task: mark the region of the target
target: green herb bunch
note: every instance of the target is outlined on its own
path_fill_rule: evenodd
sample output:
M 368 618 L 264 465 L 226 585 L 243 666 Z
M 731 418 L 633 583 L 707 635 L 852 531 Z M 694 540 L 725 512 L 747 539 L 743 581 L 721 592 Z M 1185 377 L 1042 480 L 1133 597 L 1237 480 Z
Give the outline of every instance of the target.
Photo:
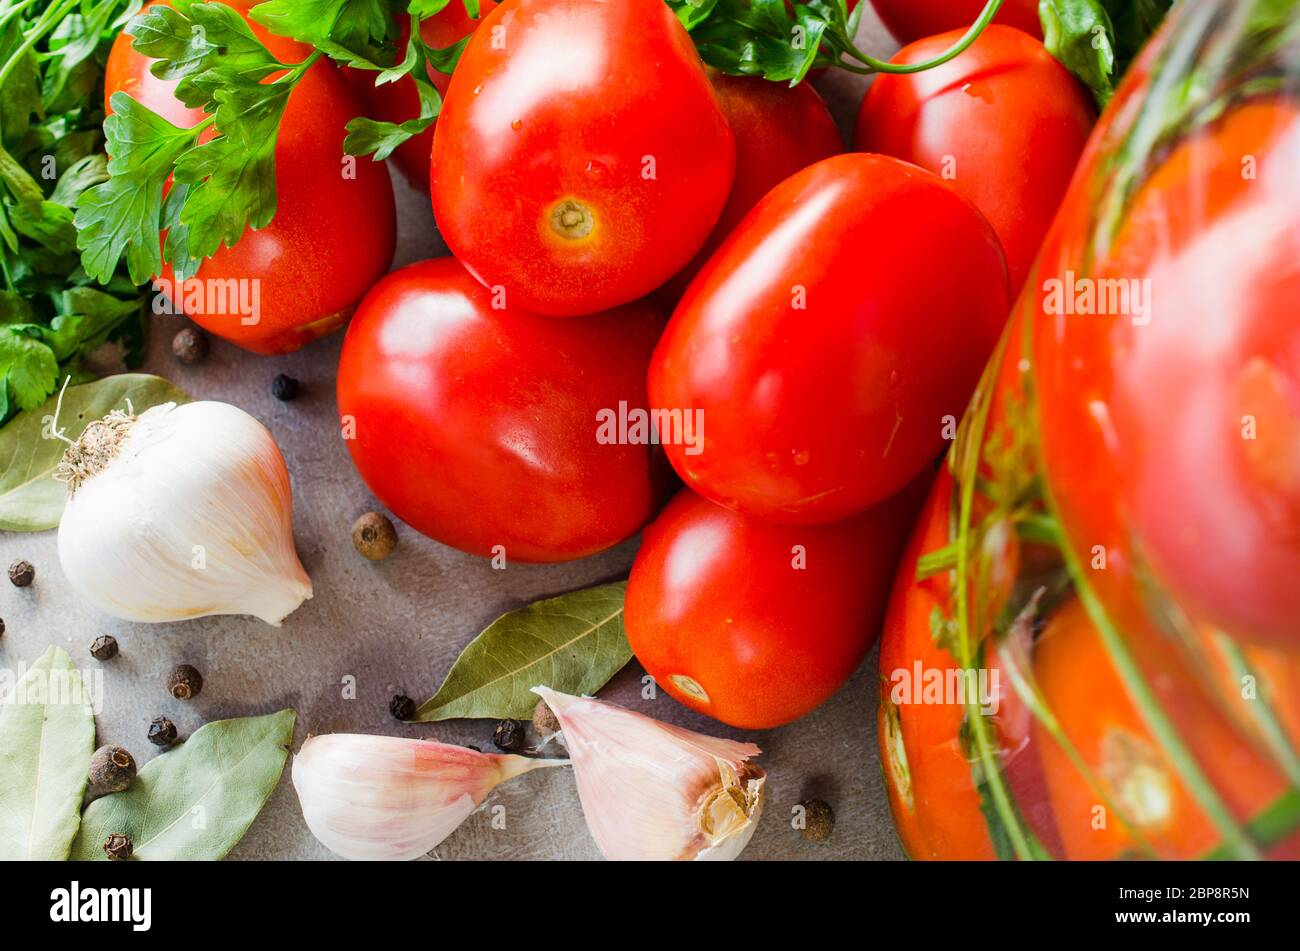
M 348 123 L 347 153 L 382 160 L 407 138 L 425 131 L 440 111 L 441 96 L 429 80 L 429 66 L 449 73 L 465 43 L 443 50 L 431 49 L 421 38 L 419 24 L 454 2 L 463 2 L 471 17 L 479 14 L 477 0 L 274 0 L 253 6 L 249 17 L 271 33 L 297 40 L 311 48 L 301 60 L 286 63 L 271 53 L 238 11 L 222 3 L 176 0 L 169 6 L 153 6 L 125 27 L 137 51 L 157 61 L 150 68 L 157 77 L 177 81 L 175 95 L 187 108 L 203 110 L 207 117 L 188 129 L 174 125 L 124 93 L 114 93 L 105 129 L 110 154 L 109 179 L 88 192 L 75 217 L 83 263 L 89 274 L 100 277 L 112 272 L 124 255 L 131 278 L 143 282 L 159 272 L 164 257 L 181 280 L 193 275 L 203 259 L 238 241 L 247 228 L 265 228 L 276 211 L 275 145 L 289 95 L 309 70 L 326 56 L 345 66 L 374 72 L 378 86 L 410 75 L 421 95 L 421 114 L 399 124 L 358 117 Z M 396 47 L 403 16 L 409 24 L 409 37 L 401 51 Z
M 103 68 L 108 51 L 123 23 L 139 9 L 140 0 L 0 0 L 0 282 L 0 425 L 22 410 L 38 407 L 67 374 L 77 382 L 92 376 L 81 367 L 83 358 L 109 340 L 121 345 L 127 367 L 142 361 L 147 317 L 139 284 L 114 266 L 93 277 L 80 266 L 73 214 L 90 188 L 109 179 L 102 132 Z

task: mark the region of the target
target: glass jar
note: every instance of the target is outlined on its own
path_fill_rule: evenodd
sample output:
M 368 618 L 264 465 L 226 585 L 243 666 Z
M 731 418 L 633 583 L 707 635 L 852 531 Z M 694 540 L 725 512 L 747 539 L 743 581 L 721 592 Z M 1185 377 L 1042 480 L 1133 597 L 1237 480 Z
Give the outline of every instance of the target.
M 1294 0 L 1202 0 L 1178 4 L 1108 104 L 926 506 L 896 582 L 881 648 L 879 734 L 891 805 L 904 847 L 913 858 L 1254 858 L 1300 856 L 1300 5 Z

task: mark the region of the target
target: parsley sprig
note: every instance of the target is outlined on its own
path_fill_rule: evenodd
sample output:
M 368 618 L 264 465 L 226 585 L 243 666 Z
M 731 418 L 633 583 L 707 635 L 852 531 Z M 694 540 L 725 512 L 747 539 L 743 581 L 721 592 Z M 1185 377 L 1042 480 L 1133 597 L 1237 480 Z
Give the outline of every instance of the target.
M 276 205 L 274 149 L 286 103 L 295 84 L 323 54 L 316 49 L 299 63 L 281 63 L 255 36 L 238 12 L 223 4 L 177 0 L 173 6 L 154 6 L 126 26 L 137 50 L 158 61 L 150 68 L 158 78 L 177 80 L 175 95 L 186 106 L 208 114 L 191 128 L 178 127 L 124 93 L 116 92 L 109 101 L 113 112 L 105 121 L 110 178 L 87 193 L 77 211 L 78 242 L 86 271 L 97 278 L 111 272 L 124 253 L 132 280 L 143 283 L 160 273 L 164 253 L 180 280 L 193 275 L 200 261 L 223 245 L 234 245 L 248 227 L 262 228 L 272 220 Z M 160 245 L 159 234 L 167 230 L 165 246 Z
M 420 21 L 443 10 L 451 0 L 417 0 L 401 4 L 383 0 L 270 0 L 253 8 L 250 16 L 273 33 L 298 40 L 312 49 L 300 62 L 282 62 L 270 53 L 238 12 L 223 3 L 175 0 L 171 6 L 154 6 L 126 26 L 136 51 L 157 61 L 150 68 L 160 78 L 177 80 L 176 95 L 188 108 L 202 110 L 207 116 L 191 128 L 178 127 L 124 93 L 114 93 L 104 128 L 108 143 L 110 179 L 88 192 L 77 213 L 78 244 L 86 271 L 95 277 L 110 274 L 124 255 L 132 278 L 143 283 L 158 274 L 165 259 L 181 280 L 194 275 L 202 261 L 223 246 L 233 246 L 248 228 L 265 228 L 276 211 L 275 144 L 289 96 L 307 71 L 325 56 L 351 68 L 376 72 L 376 85 L 411 76 L 421 96 L 420 114 L 399 124 L 358 117 L 349 122 L 344 147 L 349 154 L 383 160 L 403 141 L 426 130 L 441 109 L 441 96 L 428 78 L 429 67 L 450 73 L 465 42 L 444 50 L 431 49 L 420 36 Z M 411 32 L 400 61 L 395 57 L 396 8 L 406 7 Z M 478 14 L 478 0 L 458 0 L 473 16 Z
M 969 47 L 998 12 L 1004 0 L 988 0 L 979 17 L 958 42 L 938 56 L 918 64 L 896 65 L 872 56 L 857 47 L 854 40 L 867 3 L 861 3 L 849 14 L 845 0 L 807 0 L 790 4 L 783 0 L 666 0 L 691 34 L 705 62 L 727 74 L 760 76 L 773 81 L 784 81 L 794 84 L 804 80 L 811 70 L 834 67 L 861 74 L 921 72 L 949 61 Z

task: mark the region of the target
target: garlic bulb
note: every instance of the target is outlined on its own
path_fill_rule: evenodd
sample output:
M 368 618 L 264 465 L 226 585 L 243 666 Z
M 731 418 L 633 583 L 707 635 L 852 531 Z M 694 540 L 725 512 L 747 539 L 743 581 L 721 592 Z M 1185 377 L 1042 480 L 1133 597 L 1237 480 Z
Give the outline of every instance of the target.
M 747 761 L 761 752 L 757 746 L 693 733 L 609 703 L 559 693 L 544 687 L 533 687 L 557 716 L 572 761 L 583 811 L 591 834 L 606 858 L 616 860 L 733 860 L 751 839 L 761 812 L 766 773 Z
M 291 775 L 306 823 L 315 837 L 334 853 L 353 860 L 410 860 L 429 852 L 455 830 L 500 783 L 537 768 L 569 765 L 566 759 L 531 759 L 515 755 L 483 754 L 468 748 L 420 740 L 368 735 L 334 734 L 309 738 L 294 759 Z
M 312 594 L 312 586 L 294 550 L 291 521 L 291 489 L 284 459 L 268 430 L 252 416 L 229 404 L 206 401 L 179 405 L 166 402 L 135 416 L 118 410 L 91 424 L 65 454 L 57 477 L 68 484 L 68 499 L 58 530 L 58 551 L 63 571 L 75 590 L 89 602 L 112 616 L 131 621 L 160 622 L 223 614 L 251 614 L 275 626 Z

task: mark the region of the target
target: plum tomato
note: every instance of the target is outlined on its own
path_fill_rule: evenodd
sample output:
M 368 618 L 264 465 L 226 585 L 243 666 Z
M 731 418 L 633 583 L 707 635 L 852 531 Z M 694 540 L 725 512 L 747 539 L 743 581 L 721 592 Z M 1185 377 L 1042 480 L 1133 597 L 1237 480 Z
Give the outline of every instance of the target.
M 993 24 L 963 53 L 944 64 L 914 75 L 879 75 L 862 101 L 854 141 L 858 150 L 896 156 L 941 175 L 980 209 L 997 233 L 1006 255 L 1013 299 L 1019 292 L 1064 194 L 1094 124 L 1095 112 L 1089 93 L 1038 41 L 1015 28 Z M 913 42 L 893 57 L 893 64 L 915 63 L 937 56 L 961 39 L 960 30 Z
M 880 698 L 877 719 L 879 750 L 891 811 L 904 851 L 914 860 L 959 860 L 994 859 L 996 855 L 981 809 L 968 760 L 959 742 L 964 713 L 958 704 L 897 704 L 891 699 L 892 671 L 910 669 L 918 662 L 925 669 L 950 670 L 957 662 L 931 635 L 931 618 L 935 611 L 951 611 L 946 573 L 918 583 L 915 576 L 917 558 L 948 545 L 948 527 L 953 481 L 946 468 L 940 472 L 900 562 L 885 617 L 878 663 Z
M 344 68 L 345 75 L 365 106 L 366 115 L 378 120 L 400 123 L 420 115 L 420 98 L 414 82 L 408 74 L 393 83 L 375 87 L 376 71 Z M 451 0 L 443 10 L 422 20 L 420 30 L 423 40 L 433 49 L 445 49 L 471 34 L 497 4 L 495 0 L 479 0 L 479 17 L 469 17 L 462 0 Z M 410 138 L 393 152 L 392 159 L 411 185 L 426 193 L 429 189 L 431 154 L 434 134 L 431 126 L 423 132 Z M 445 94 L 451 77 L 430 67 L 427 74 L 438 92 Z M 402 15 L 397 50 L 404 51 L 409 34 L 409 18 Z
M 793 721 L 823 703 L 850 677 L 874 641 L 897 556 L 925 488 L 919 481 L 899 496 L 852 519 L 820 526 L 781 526 L 753 519 L 722 508 L 688 490 L 680 492 L 646 531 L 628 582 L 625 618 L 628 640 L 637 658 L 660 687 L 688 707 L 740 729 L 767 729 Z
M 653 296 L 657 303 L 671 311 L 690 281 L 737 224 L 770 189 L 801 169 L 844 150 L 839 130 L 821 97 L 809 82 L 792 87 L 757 77 L 736 77 L 712 72 L 711 78 L 724 114 L 736 140 L 736 160 L 735 177 L 730 196 L 710 237 L 689 264 Z
M 663 411 L 694 412 L 701 420 L 702 443 L 694 446 L 661 432 L 669 458 L 686 483 L 702 495 L 745 514 L 791 524 L 810 524 L 846 518 L 896 493 L 940 454 L 946 428 L 960 416 L 1003 327 L 1008 307 L 1005 263 L 995 234 L 973 205 L 935 175 L 893 158 L 855 153 L 832 157 L 797 173 L 771 191 L 725 241 L 687 290 L 654 354 L 649 376 L 650 402 Z
M 632 535 L 653 517 L 672 477 L 658 450 L 644 441 L 600 439 L 598 413 L 621 406 L 646 407 L 645 370 L 664 318 L 651 304 L 639 302 L 590 317 L 559 321 L 525 312 L 482 286 L 453 258 L 441 258 L 399 268 L 378 282 L 359 307 L 343 345 L 337 381 L 338 403 L 349 451 L 366 483 L 391 511 L 421 533 L 467 552 L 529 562 L 565 561 L 598 552 Z
M 1154 580 L 1194 622 L 1217 627 L 1239 640 L 1294 652 L 1300 648 L 1300 623 L 1295 582 L 1300 576 L 1300 327 L 1293 315 L 1300 293 L 1300 218 L 1296 214 L 1294 171 L 1300 152 L 1300 111 L 1292 104 L 1265 97 L 1236 107 L 1174 147 L 1136 192 L 1126 212 L 1126 221 L 1086 277 L 1091 287 L 1132 290 L 1127 306 L 1121 296 L 1095 313 L 1034 301 L 1045 321 L 1035 335 L 1035 367 L 1044 463 L 1066 535 L 1084 560 L 1095 544 L 1107 549 L 1110 570 L 1094 573 L 1099 591 L 1109 602 L 1124 579 L 1137 597 Z M 1045 249 L 1039 272 L 1063 285 L 1077 256 Z M 1114 569 L 1120 559 L 1129 567 L 1123 575 Z M 1243 173 L 1245 155 L 1255 172 Z
M 938 634 L 941 621 L 954 617 L 955 605 L 948 571 L 917 580 L 917 565 L 921 556 L 944 549 L 950 542 L 950 520 L 954 483 L 946 465 L 937 477 L 899 563 L 888 602 L 878 661 L 879 706 L 877 712 L 877 735 L 886 788 L 895 825 L 906 853 L 914 860 L 970 860 L 998 858 L 975 781 L 974 764 L 964 743 L 965 697 L 944 695 L 931 699 L 916 689 L 918 674 L 923 686 L 938 676 L 946 683 L 961 664 Z M 1015 691 L 999 654 L 984 660 L 986 699 L 996 701 L 996 709 L 985 714 L 998 752 L 998 765 L 1019 811 L 1041 843 L 1053 848 L 1056 840 L 1042 774 L 1031 740 L 1031 716 Z
M 988 0 L 871 0 L 877 14 L 895 38 L 904 43 L 909 43 L 921 38 L 956 29 L 964 31 L 977 20 Z M 1041 23 L 1038 14 L 1038 0 L 1005 0 L 994 21 L 1020 29 L 1037 38 L 1042 38 Z
M 1097 785 L 1089 781 L 1041 722 L 1035 721 L 1035 733 L 1066 856 L 1072 859 L 1121 859 L 1153 854 L 1164 859 L 1202 858 L 1220 844 L 1220 833 L 1199 805 L 1129 695 L 1098 632 L 1080 602 L 1072 600 L 1061 607 L 1046 626 L 1035 647 L 1034 674 L 1042 698 Z M 1240 821 L 1253 817 L 1285 794 L 1288 784 L 1202 693 L 1198 679 L 1171 666 L 1161 671 L 1162 678 L 1178 680 L 1184 737 L 1195 737 L 1194 752 L 1208 779 Z M 1292 837 L 1270 850 L 1273 857 L 1293 857 L 1298 842 Z
M 324 60 L 311 67 L 289 96 L 276 144 L 277 211 L 270 224 L 259 230 L 248 229 L 234 247 L 222 247 L 200 266 L 196 278 L 201 282 L 257 281 L 247 294 L 253 313 L 207 312 L 211 295 L 188 294 L 174 303 L 203 328 L 250 351 L 265 354 L 288 353 L 343 326 L 365 292 L 390 266 L 395 246 L 396 218 L 391 182 L 384 166 L 366 160 L 347 161 L 342 148 L 346 122 L 363 111 L 360 103 L 334 65 Z M 186 108 L 173 94 L 175 81 L 157 78 L 148 69 L 153 61 L 133 50 L 131 36 L 120 35 L 108 56 L 105 79 L 105 103 L 116 92 L 124 92 L 178 126 L 191 127 L 203 119 L 203 112 Z M 269 33 L 257 23 L 249 23 L 255 35 L 283 62 L 301 62 L 311 48 Z M 175 282 L 170 265 L 160 275 L 166 288 Z M 231 5 L 245 15 L 252 2 L 238 0 Z
M 665 282 L 696 254 L 714 227 L 730 192 L 735 166 L 735 142 L 690 37 L 663 0 L 509 0 L 496 8 L 470 39 L 453 76 L 435 130 L 431 187 L 435 218 L 446 244 L 485 285 L 505 288 L 513 302 L 533 312 L 561 316 L 591 313 L 640 298 Z

